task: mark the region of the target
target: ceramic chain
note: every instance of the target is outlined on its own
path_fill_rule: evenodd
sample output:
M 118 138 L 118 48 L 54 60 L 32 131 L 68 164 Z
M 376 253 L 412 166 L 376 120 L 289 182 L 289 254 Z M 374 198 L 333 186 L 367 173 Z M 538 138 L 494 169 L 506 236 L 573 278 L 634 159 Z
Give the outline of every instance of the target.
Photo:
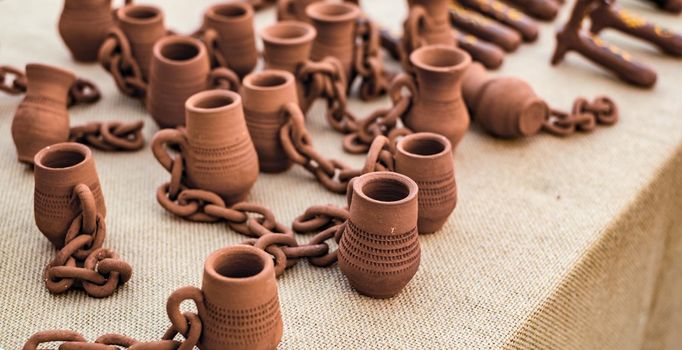
M 17 95 L 26 93 L 27 89 L 27 80 L 25 72 L 19 69 L 3 64 L 0 68 L 0 90 L 12 95 Z M 90 104 L 98 101 L 101 96 L 100 92 L 96 85 L 92 82 L 81 78 L 77 78 L 76 82 L 72 85 L 69 91 L 68 102 L 68 107 L 79 104 Z
M 599 96 L 591 104 L 585 98 L 579 98 L 575 100 L 571 113 L 563 112 L 555 109 L 551 109 L 549 117 L 543 124 L 543 130 L 551 134 L 562 136 L 567 136 L 579 131 L 588 132 L 594 130 L 598 124 L 603 125 L 613 125 L 618 121 L 619 115 L 617 106 L 610 98 L 603 96 Z
M 356 28 L 356 42 L 358 43 L 355 49 L 355 54 L 353 64 L 356 72 L 361 78 L 359 93 L 360 99 L 367 100 L 379 97 L 387 92 L 392 75 L 384 70 L 382 54 L 380 48 L 380 34 L 377 24 L 365 17 L 361 17 L 358 21 Z
M 130 44 L 124 33 L 118 28 L 112 28 L 99 50 L 98 59 L 103 68 L 108 71 L 112 75 L 119 90 L 127 96 L 139 98 L 144 98 L 146 94 L 147 84 L 143 78 L 142 72 L 138 63 L 133 56 Z
M 126 123 L 119 121 L 97 122 L 92 122 L 79 126 L 71 127 L 70 132 L 69 141 L 83 143 L 98 149 L 108 151 L 133 151 L 141 149 L 144 145 L 144 139 L 142 133 L 144 123 L 142 120 Z

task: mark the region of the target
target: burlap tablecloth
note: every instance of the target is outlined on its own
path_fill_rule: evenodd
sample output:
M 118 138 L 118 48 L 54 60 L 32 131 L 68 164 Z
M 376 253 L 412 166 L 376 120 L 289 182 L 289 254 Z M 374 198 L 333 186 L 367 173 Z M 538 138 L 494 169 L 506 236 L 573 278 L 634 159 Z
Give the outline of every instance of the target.
M 682 345 L 682 138 L 682 65 L 680 60 L 664 56 L 651 47 L 611 31 L 604 36 L 655 67 L 660 79 L 652 91 L 629 87 L 572 53 L 557 69 L 549 66 L 556 24 L 544 24 L 540 40 L 509 56 L 500 73 L 516 75 L 530 82 L 539 94 L 556 106 L 568 108 L 574 97 L 608 94 L 620 104 L 622 119 L 617 125 L 566 138 L 543 135 L 521 140 L 497 140 L 472 127 L 455 153 L 460 204 L 444 228 L 436 234 L 421 237 L 423 259 L 418 274 L 400 295 L 390 300 L 375 300 L 355 294 L 337 267 L 319 269 L 302 262 L 278 279 L 285 328 L 281 349 L 339 348 L 390 349 L 431 348 L 558 348 L 679 349 Z M 0 96 L 0 191 L 3 199 L 0 208 L 0 348 L 17 350 L 30 335 L 39 330 L 62 328 L 77 330 L 91 340 L 106 332 L 119 332 L 143 340 L 158 339 L 169 324 L 165 312 L 165 299 L 174 289 L 186 285 L 199 285 L 204 258 L 213 250 L 245 240 L 222 224 L 202 224 L 183 221 L 166 213 L 154 199 L 155 188 L 170 177 L 154 159 L 148 147 L 133 154 L 94 153 L 108 208 L 106 245 L 116 250 L 135 267 L 132 280 L 114 295 L 100 301 L 77 291 L 51 296 L 42 283 L 42 270 L 56 252 L 34 225 L 32 204 L 33 172 L 17 162 L 10 134 L 11 117 L 21 98 Z M 0 5 L 0 63 L 21 66 L 28 62 L 42 62 L 67 67 L 98 83 L 104 96 L 98 104 L 70 109 L 72 125 L 94 120 L 145 118 L 148 141 L 157 129 L 141 105 L 117 92 L 111 78 L 98 66 L 73 63 L 56 30 L 61 1 L 1 0 Z M 344 197 L 324 191 L 309 175 L 297 167 L 281 175 L 261 175 L 249 199 L 269 206 L 285 224 L 313 204 L 344 204 Z M 310 112 L 308 124 L 316 146 L 328 156 L 339 157 L 357 166 L 363 158 L 342 153 L 340 135 L 330 130 L 323 119 L 321 102 Z M 158 1 L 165 11 L 168 27 L 186 33 L 197 27 L 209 1 Z M 405 14 L 404 1 L 368 0 L 363 3 L 372 17 L 397 31 Z M 682 32 L 681 18 L 658 12 L 642 2 L 631 0 L 623 5 L 667 26 Z M 367 105 L 353 100 L 350 107 L 360 115 L 389 103 L 382 100 Z M 257 15 L 258 28 L 274 21 L 274 12 L 269 10 Z M 566 5 L 561 15 L 564 19 L 571 7 Z

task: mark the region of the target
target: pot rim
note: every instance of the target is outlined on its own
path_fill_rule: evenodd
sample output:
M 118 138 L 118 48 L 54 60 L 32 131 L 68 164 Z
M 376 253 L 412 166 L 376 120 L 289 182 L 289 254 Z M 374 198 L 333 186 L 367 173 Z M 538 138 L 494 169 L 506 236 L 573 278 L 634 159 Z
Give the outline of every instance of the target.
M 211 253 L 206 260 L 204 266 L 204 272 L 217 281 L 235 283 L 233 282 L 246 283 L 262 279 L 268 278 L 268 274 L 272 273 L 274 276 L 274 264 L 271 257 L 264 251 L 253 246 L 244 244 L 240 244 L 221 248 Z M 262 268 L 258 273 L 245 277 L 229 277 L 219 273 L 216 269 L 216 262 L 218 259 L 227 255 L 233 255 L 235 254 L 249 254 L 258 257 L 262 263 Z
M 246 18 L 253 17 L 254 11 L 252 6 L 245 2 L 228 2 L 214 5 L 208 8 L 205 12 L 205 16 L 213 21 L 224 23 L 233 23 L 242 20 Z M 227 16 L 217 13 L 217 10 L 225 8 L 238 8 L 244 10 L 245 13 L 243 15 L 235 16 Z
M 365 200 L 372 203 L 389 206 L 398 206 L 414 200 L 418 192 L 418 186 L 415 181 L 405 175 L 398 173 L 381 171 L 383 172 L 373 172 L 361 175 L 353 180 L 353 196 L 358 195 Z M 388 179 L 402 183 L 408 189 L 408 193 L 404 198 L 394 201 L 383 201 L 374 199 L 368 196 L 363 190 L 366 185 L 372 182 L 379 181 Z
M 305 12 L 307 16 L 314 20 L 326 22 L 341 22 L 353 20 L 359 16 L 361 12 L 358 6 L 344 2 L 340 3 L 333 3 L 327 2 L 321 1 L 323 2 L 316 2 L 311 4 L 306 7 Z M 348 10 L 348 12 L 340 15 L 328 15 L 320 12 L 319 9 L 323 7 L 333 7 L 340 8 L 342 7 Z
M 137 24 L 148 24 L 156 22 L 162 19 L 162 10 L 158 7 L 150 5 L 134 4 L 131 4 L 120 7 L 117 11 L 117 19 L 128 23 Z M 129 15 L 129 11 L 135 10 L 136 9 L 141 9 L 150 11 L 154 12 L 154 16 L 147 18 L 139 18 L 133 17 Z
M 76 75 L 71 71 L 55 66 L 46 64 L 38 63 L 28 63 L 25 68 L 28 75 L 28 71 L 36 69 L 41 70 L 46 70 L 51 73 L 55 73 L 63 75 L 73 80 L 76 80 Z
M 300 44 L 312 41 L 316 37 L 317 33 L 316 29 L 311 25 L 307 23 L 297 21 L 287 20 L 285 21 L 281 21 L 264 28 L 260 31 L 260 35 L 263 40 L 271 43 L 282 44 Z M 292 38 L 284 38 L 271 34 L 270 30 L 277 28 L 293 28 L 306 29 L 306 33 L 300 36 Z
M 196 93 L 188 98 L 185 102 L 185 109 L 188 111 L 202 113 L 212 112 L 214 113 L 223 112 L 239 108 L 241 107 L 241 96 L 238 94 L 232 91 L 220 89 L 213 89 L 211 90 L 207 90 Z M 217 98 L 215 97 L 221 97 L 230 99 L 233 101 L 227 105 L 211 108 L 197 107 L 196 104 L 207 99 Z
M 267 69 L 258 72 L 252 73 L 248 75 L 243 79 L 242 84 L 245 89 L 260 91 L 272 91 L 282 89 L 289 85 L 294 84 L 296 78 L 290 72 L 282 70 L 276 69 Z M 262 86 L 255 84 L 253 80 L 264 77 L 274 77 L 272 76 L 282 78 L 285 80 L 282 84 L 280 84 L 273 86 Z
M 47 146 L 40 150 L 34 157 L 34 167 L 47 171 L 54 172 L 65 172 L 82 166 L 92 158 L 92 151 L 86 146 L 82 144 L 73 142 L 62 142 Z M 67 167 L 50 167 L 43 164 L 44 158 L 49 154 L 57 153 L 58 152 L 72 152 L 81 154 L 84 158 L 77 163 Z
M 441 156 L 445 154 L 451 153 L 452 146 L 449 140 L 445 136 L 438 134 L 430 132 L 420 132 L 412 134 L 406 136 L 397 143 L 397 150 L 402 153 L 410 157 L 423 159 L 436 158 Z M 443 146 L 443 150 L 437 153 L 425 155 L 420 154 L 407 151 L 405 148 L 406 143 L 414 141 L 421 141 L 424 140 L 428 140 L 437 142 Z
M 472 60 L 470 55 L 465 51 L 453 46 L 438 44 L 433 45 L 429 45 L 421 47 L 410 54 L 410 62 L 414 65 L 424 70 L 439 72 L 448 72 L 460 70 L 470 65 Z M 456 64 L 444 67 L 427 64 L 417 57 L 428 51 L 448 51 L 461 57 L 461 60 Z
M 204 44 L 199 40 L 188 36 L 174 35 L 170 35 L 161 38 L 153 45 L 153 55 L 158 59 L 165 64 L 177 66 L 192 64 L 207 57 L 207 50 Z M 166 57 L 162 53 L 162 48 L 167 45 L 171 45 L 173 44 L 185 44 L 194 46 L 198 51 L 196 55 L 186 60 L 177 60 Z

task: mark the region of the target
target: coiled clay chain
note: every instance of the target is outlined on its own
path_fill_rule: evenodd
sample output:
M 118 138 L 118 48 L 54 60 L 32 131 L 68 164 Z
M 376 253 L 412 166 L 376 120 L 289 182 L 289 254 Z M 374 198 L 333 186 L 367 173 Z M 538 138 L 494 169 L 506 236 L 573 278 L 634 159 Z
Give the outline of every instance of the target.
M 26 93 L 27 89 L 27 78 L 25 72 L 19 69 L 6 65 L 0 65 L 0 90 L 12 95 L 18 95 Z M 68 107 L 80 104 L 90 104 L 96 102 L 100 99 L 101 94 L 97 86 L 93 82 L 79 77 L 69 90 Z
M 551 109 L 549 118 L 543 124 L 543 130 L 551 134 L 562 136 L 567 136 L 579 131 L 588 132 L 594 130 L 598 124 L 603 125 L 614 125 L 619 119 L 618 107 L 610 98 L 603 96 L 599 96 L 591 103 L 584 98 L 577 98 L 574 102 L 571 113 L 563 112 L 555 109 Z

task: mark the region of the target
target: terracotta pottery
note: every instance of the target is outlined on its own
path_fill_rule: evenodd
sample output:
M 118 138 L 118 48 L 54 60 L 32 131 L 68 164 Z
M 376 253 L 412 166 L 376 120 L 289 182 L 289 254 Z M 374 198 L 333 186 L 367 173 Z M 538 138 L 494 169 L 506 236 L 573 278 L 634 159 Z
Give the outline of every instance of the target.
M 114 25 L 114 18 L 112 14 L 111 4 L 111 0 L 65 0 L 63 9 L 59 20 L 58 27 L 59 33 L 73 57 L 76 61 L 87 62 L 93 62 L 97 61 L 99 48 L 106 37 L 108 32 Z M 126 0 L 127 4 L 131 0 Z
M 524 41 L 531 42 L 537 40 L 539 33 L 539 29 L 536 22 L 518 10 L 508 6 L 497 0 L 457 0 L 461 5 L 467 8 L 471 9 L 495 20 L 511 28 L 521 34 Z
M 408 16 L 404 23 L 405 37 L 412 37 L 408 46 L 409 53 L 423 45 L 440 44 L 454 46 L 455 42 L 450 21 L 449 6 L 450 0 L 408 0 L 408 4 L 410 8 Z
M 218 48 L 227 65 L 227 67 L 235 71 L 240 77 L 244 77 L 254 69 L 257 63 L 258 57 L 256 46 L 254 30 L 254 11 L 252 6 L 244 2 L 233 1 L 212 6 L 205 12 L 204 19 L 204 25 L 207 30 L 214 30 L 218 38 Z
M 444 136 L 432 133 L 415 133 L 405 137 L 397 143 L 395 155 L 395 171 L 407 176 L 416 182 L 419 188 L 418 199 L 419 210 L 418 221 L 418 233 L 431 233 L 439 230 L 444 224 L 456 206 L 457 200 L 457 188 L 455 178 L 454 162 L 450 142 Z
M 350 219 L 346 223 L 339 245 L 338 254 L 338 263 L 341 270 L 348 279 L 352 287 L 362 294 L 376 298 L 387 298 L 397 295 L 413 277 L 418 270 L 421 253 L 417 230 L 418 206 L 417 196 L 418 190 L 417 184 L 405 175 L 387 172 L 375 172 L 362 175 L 353 180 L 349 192 Z
M 36 153 L 44 147 L 60 142 L 68 141 L 69 134 L 69 118 L 67 108 L 69 90 L 76 80 L 75 75 L 68 71 L 47 65 L 37 64 L 28 64 L 26 68 L 27 84 L 27 93 L 15 112 L 11 128 L 13 140 L 17 149 L 18 159 L 21 162 L 32 164 Z
M 317 35 L 313 43 L 311 54 L 311 59 L 318 62 L 328 56 L 336 57 L 341 62 L 347 77 L 351 76 L 353 72 L 352 68 L 354 52 L 356 22 L 361 13 L 360 9 L 355 5 L 348 3 L 335 3 L 322 1 L 311 4 L 306 8 L 306 14 L 310 17 L 317 32 Z
M 480 14 L 477 12 L 466 9 L 457 5 L 452 4 L 450 8 L 450 20 L 455 27 L 473 35 L 480 39 L 496 45 L 508 52 L 514 52 L 520 45 L 522 40 L 520 34 L 512 29 L 506 26 Z
M 505 54 L 503 50 L 496 45 L 490 43 L 479 39 L 473 35 L 457 32 L 455 35 L 457 42 L 457 47 L 467 52 L 471 56 L 472 60 L 482 63 L 487 69 L 495 69 L 499 67 L 503 64 Z
M 294 21 L 282 21 L 263 29 L 260 34 L 263 40 L 264 45 L 263 56 L 266 69 L 277 69 L 291 72 L 294 76 L 298 76 L 299 70 L 308 62 L 312 46 L 312 43 L 316 35 L 316 31 L 312 25 L 306 23 Z M 304 87 L 298 79 L 296 82 L 299 106 L 304 97 Z
M 394 79 L 391 90 L 391 95 L 396 96 L 404 86 L 411 92 L 412 100 L 410 108 L 402 117 L 403 123 L 412 130 L 418 132 L 424 131 L 437 133 L 447 137 L 455 148 L 469 127 L 469 116 L 461 94 L 462 78 L 471 61 L 470 56 L 464 51 L 454 47 L 439 45 L 429 45 L 415 50 L 410 56 L 410 60 L 414 68 L 416 79 L 404 73 Z
M 146 5 L 136 5 L 132 4 L 122 7 L 117 10 L 117 22 L 119 27 L 127 37 L 134 57 L 139 65 L 144 79 L 148 79 L 151 61 L 153 56 L 153 48 L 156 41 L 165 36 L 167 32 L 164 26 L 164 17 L 162 11 L 157 7 Z
M 167 304 L 168 315 L 172 322 L 186 322 L 179 310 L 182 301 L 190 299 L 195 301 L 202 326 L 202 331 L 198 346 L 201 350 L 264 350 L 276 349 L 282 337 L 283 328 L 274 265 L 271 256 L 259 249 L 246 245 L 237 245 L 219 249 L 210 255 L 205 262 L 201 291 L 195 287 L 184 287 L 174 292 L 170 297 Z
M 246 122 L 251 138 L 254 142 L 258 157 L 260 169 L 265 172 L 281 172 L 286 170 L 293 164 L 283 149 L 279 134 L 281 128 L 287 120 L 282 110 L 286 104 L 297 99 L 295 79 L 291 73 L 280 70 L 266 70 L 261 72 L 251 74 L 244 78 L 242 92 Z
M 74 188 L 80 184 L 85 184 L 91 190 L 95 200 L 98 214 L 106 217 L 106 208 L 95 165 L 90 149 L 82 144 L 66 142 L 45 147 L 35 155 L 35 170 L 34 209 L 35 221 L 40 231 L 59 249 L 63 248 L 66 234 L 71 222 L 81 213 L 81 205 L 78 199 L 74 194 Z
M 550 21 L 554 19 L 557 16 L 560 6 L 561 5 L 554 0 L 507 0 L 509 3 L 518 8 L 525 13 L 533 17 L 541 20 Z
M 278 21 L 289 20 L 296 20 L 301 21 L 310 22 L 310 19 L 305 12 L 307 6 L 312 3 L 322 1 L 320 0 L 278 0 L 277 5 L 277 17 Z
M 473 63 L 465 74 L 462 91 L 465 102 L 469 109 L 472 119 L 487 132 L 495 136 L 509 138 L 528 136 L 536 134 L 541 130 L 543 123 L 549 115 L 549 107 L 533 90 L 528 83 L 517 78 L 511 77 L 490 77 L 479 63 Z
M 220 196 L 230 205 L 244 200 L 257 179 L 259 169 L 257 155 L 245 122 L 241 98 L 237 93 L 225 90 L 210 90 L 195 94 L 186 100 L 186 129 L 165 129 L 157 132 L 152 143 L 152 150 L 155 156 L 169 172 L 172 168 L 172 160 L 165 149 L 166 145 L 179 147 L 185 166 L 185 184 L 191 188 L 200 189 L 214 192 Z

